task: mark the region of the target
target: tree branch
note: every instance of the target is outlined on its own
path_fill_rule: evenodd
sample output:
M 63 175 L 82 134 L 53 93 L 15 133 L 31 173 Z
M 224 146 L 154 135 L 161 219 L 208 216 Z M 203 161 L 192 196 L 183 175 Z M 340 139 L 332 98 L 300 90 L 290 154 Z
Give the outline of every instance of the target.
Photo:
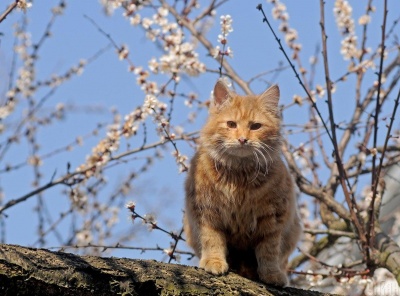
M 15 2 L 9 5 L 5 11 L 0 15 L 0 23 L 5 20 L 8 15 L 17 7 L 18 3 L 21 0 L 15 0 Z
M 387 9 L 387 0 L 384 0 L 384 8 L 383 23 L 381 29 L 381 46 L 380 65 L 378 75 L 378 83 L 377 90 L 376 107 L 374 117 L 373 149 L 377 147 L 378 135 L 378 123 L 379 115 L 381 108 L 381 89 L 382 85 L 383 65 L 384 56 L 386 45 L 385 47 L 386 23 L 388 10 Z M 368 213 L 367 235 L 368 243 L 372 246 L 374 241 L 375 229 L 374 225 L 376 220 L 375 207 L 375 203 L 376 201 L 378 204 L 377 197 L 378 184 L 380 179 L 381 165 L 376 169 L 376 163 L 377 157 L 375 153 L 372 158 L 372 175 L 371 173 L 372 181 L 371 179 L 372 193 L 373 191 L 371 202 L 369 206 Z M 398 110 L 397 109 L 397 105 L 395 105 L 394 111 Z M 381 160 L 381 164 L 383 163 L 383 153 Z M 384 144 L 387 144 L 387 138 Z
M 332 142 L 334 150 L 337 167 L 339 173 L 340 183 L 342 187 L 346 202 L 350 211 L 351 218 L 352 222 L 355 226 L 358 235 L 362 243 L 365 254 L 368 258 L 368 251 L 366 248 L 367 240 L 364 228 L 358 215 L 359 211 L 357 204 L 354 198 L 350 193 L 346 181 L 348 184 L 348 179 L 343 164 L 341 156 L 339 152 L 338 143 L 336 133 L 336 124 L 334 118 L 332 99 L 331 84 L 329 69 L 327 47 L 327 42 L 326 44 L 327 36 L 325 30 L 325 17 L 324 8 L 325 2 L 322 0 L 320 0 L 320 10 L 321 18 L 320 22 L 322 39 L 323 50 L 322 52 L 324 64 L 327 95 L 327 100 L 332 137 Z
M 35 249 L 11 245 L 0 245 L 0 289 L 3 295 L 78 295 L 87 296 L 94 295 L 98 296 L 113 295 L 144 295 L 148 296 L 159 295 L 255 295 L 271 296 L 275 295 L 288 296 L 316 296 L 329 295 L 312 291 L 308 291 L 292 288 L 277 288 L 263 285 L 239 276 L 231 272 L 223 276 L 217 277 L 206 272 L 202 269 L 181 265 L 163 263 L 152 260 L 139 260 L 116 258 L 104 258 L 92 256 L 81 256 L 60 252 L 53 252 L 42 249 Z
M 0 207 L 0 215 L 9 208 L 27 200 L 28 199 L 48 189 L 57 185 L 63 184 L 67 184 L 67 182 L 73 178 L 85 173 L 85 171 L 77 171 L 72 173 L 69 173 L 61 177 L 56 180 L 52 180 L 46 184 L 18 198 L 9 201 Z M 166 141 L 159 141 L 154 143 L 124 152 L 112 157 L 109 161 L 116 161 L 125 157 L 132 154 L 151 149 L 164 145 Z M 188 134 L 177 137 L 173 141 L 185 140 L 192 135 L 198 132 L 193 132 Z M 91 167 L 86 170 L 94 169 Z M 74 180 L 73 183 L 77 183 Z

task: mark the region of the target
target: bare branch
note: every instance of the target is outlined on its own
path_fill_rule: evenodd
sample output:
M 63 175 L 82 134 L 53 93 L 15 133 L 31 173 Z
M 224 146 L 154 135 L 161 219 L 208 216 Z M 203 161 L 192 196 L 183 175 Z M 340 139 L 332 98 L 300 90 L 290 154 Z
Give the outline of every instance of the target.
M 378 83 L 377 90 L 376 107 L 374 117 L 373 149 L 377 147 L 378 135 L 378 124 L 379 116 L 381 108 L 381 91 L 382 85 L 383 65 L 384 57 L 386 46 L 385 47 L 386 24 L 388 10 L 387 9 L 387 0 L 384 0 L 384 8 L 383 23 L 381 29 L 381 43 L 380 48 L 381 52 L 380 59 L 380 65 L 378 75 Z M 377 199 L 377 195 L 378 185 L 380 178 L 380 172 L 382 168 L 381 166 L 376 170 L 376 163 L 377 157 L 375 153 L 372 158 L 372 170 L 371 179 L 372 193 L 373 191 L 371 202 L 369 206 L 368 214 L 367 235 L 368 242 L 372 248 L 375 234 L 375 227 L 374 227 L 376 216 L 374 212 L 375 210 L 375 202 Z M 398 101 L 398 97 L 393 111 L 395 112 L 397 109 Z M 385 146 L 387 145 L 388 137 L 387 135 L 385 142 Z M 383 163 L 383 159 L 381 157 L 381 163 Z M 390 130 L 388 130 L 389 136 L 390 134 Z
M 56 180 L 48 182 L 48 183 L 20 197 L 9 201 L 7 203 L 0 207 L 0 215 L 6 210 L 20 203 L 25 201 L 34 196 L 48 189 L 61 184 L 68 185 L 73 184 L 77 184 L 83 180 L 78 176 L 85 173 L 85 171 L 78 171 L 76 172 L 70 173 L 63 176 Z M 151 149 L 165 144 L 165 141 L 159 141 L 154 143 L 122 153 L 111 158 L 110 161 L 115 161 L 132 154 Z M 174 141 L 181 140 L 186 140 L 198 132 L 192 132 L 175 138 Z M 92 167 L 86 169 L 86 171 L 90 171 L 94 168 Z
M 6 10 L 0 15 L 0 23 L 4 21 L 9 14 L 17 7 L 18 3 L 21 0 L 15 0 L 15 2 L 14 2 L 8 6 Z
M 342 161 L 342 157 L 339 153 L 338 145 L 336 133 L 336 124 L 334 118 L 333 107 L 332 102 L 331 83 L 329 71 L 328 56 L 326 39 L 327 41 L 327 36 L 325 31 L 324 2 L 323 0 L 320 0 L 320 8 L 321 20 L 320 22 L 322 39 L 323 51 L 323 58 L 324 64 L 327 93 L 328 100 L 327 100 L 331 130 L 332 134 L 332 138 L 331 138 L 334 150 L 335 156 L 335 160 L 339 174 L 340 181 L 350 213 L 352 220 L 357 230 L 358 235 L 364 247 L 367 242 L 363 225 L 358 215 L 359 211 L 357 204 L 354 198 L 350 193 L 348 188 L 346 182 L 348 183 L 348 179 L 346 175 Z

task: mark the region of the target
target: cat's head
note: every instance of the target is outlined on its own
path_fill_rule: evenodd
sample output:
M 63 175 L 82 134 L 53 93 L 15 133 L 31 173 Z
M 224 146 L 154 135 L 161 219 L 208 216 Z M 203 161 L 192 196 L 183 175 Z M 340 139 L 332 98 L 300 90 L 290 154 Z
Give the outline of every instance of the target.
M 258 162 L 268 162 L 279 155 L 281 138 L 280 133 L 280 116 L 278 104 L 280 94 L 278 85 L 273 85 L 260 95 L 255 95 L 241 96 L 230 90 L 221 79 L 214 86 L 213 101 L 211 102 L 209 118 L 202 131 L 202 144 L 208 151 L 213 158 L 222 160 L 228 158 L 247 158 L 252 159 Z

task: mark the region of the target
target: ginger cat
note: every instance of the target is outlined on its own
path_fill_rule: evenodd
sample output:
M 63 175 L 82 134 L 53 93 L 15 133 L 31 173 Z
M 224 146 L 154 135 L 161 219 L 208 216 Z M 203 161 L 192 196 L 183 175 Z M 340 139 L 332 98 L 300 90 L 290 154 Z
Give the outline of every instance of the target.
M 293 181 L 281 157 L 280 115 L 278 106 L 279 96 L 279 89 L 277 85 L 272 86 L 259 96 L 240 96 L 230 90 L 220 79 L 214 87 L 214 98 L 211 104 L 209 117 L 201 133 L 199 147 L 192 160 L 185 186 L 186 193 L 184 227 L 188 243 L 200 259 L 199 266 L 212 274 L 219 275 L 227 272 L 229 268 L 243 276 L 269 284 L 284 286 L 288 284 L 286 269 L 289 255 L 294 249 L 301 233 L 301 227 L 297 212 Z

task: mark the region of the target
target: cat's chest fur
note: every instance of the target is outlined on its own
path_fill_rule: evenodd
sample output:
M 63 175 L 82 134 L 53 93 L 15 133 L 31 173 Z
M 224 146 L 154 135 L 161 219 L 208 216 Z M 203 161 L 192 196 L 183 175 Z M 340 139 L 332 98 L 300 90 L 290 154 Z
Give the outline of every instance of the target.
M 212 222 L 215 227 L 227 233 L 228 241 L 236 245 L 243 245 L 243 247 L 258 240 L 260 229 L 259 227 L 262 221 L 265 228 L 265 221 L 268 221 L 268 226 L 272 231 L 276 224 L 276 218 L 283 215 L 282 209 L 285 209 L 285 200 L 277 198 L 279 194 L 274 187 L 276 182 L 274 174 L 264 174 L 256 171 L 258 170 L 250 165 L 241 165 L 230 169 L 209 164 L 203 174 L 199 174 L 199 178 L 196 184 L 202 185 L 207 192 L 206 198 L 201 198 L 197 201 L 203 209 L 203 213 L 207 216 L 207 220 Z M 207 161 L 203 161 L 203 166 L 206 162 Z
M 228 190 L 224 194 L 220 195 L 215 199 L 218 199 L 217 204 L 221 205 L 218 209 L 219 217 L 217 220 L 228 234 L 229 240 L 236 244 L 240 244 L 240 242 L 249 242 L 249 240 L 255 239 L 258 235 L 258 228 L 260 221 L 263 217 L 267 216 L 273 219 L 275 215 L 275 207 L 270 203 L 268 207 L 268 196 L 262 195 L 257 192 L 253 189 L 246 192 L 235 193 Z M 271 223 L 271 227 L 273 227 L 274 223 Z

